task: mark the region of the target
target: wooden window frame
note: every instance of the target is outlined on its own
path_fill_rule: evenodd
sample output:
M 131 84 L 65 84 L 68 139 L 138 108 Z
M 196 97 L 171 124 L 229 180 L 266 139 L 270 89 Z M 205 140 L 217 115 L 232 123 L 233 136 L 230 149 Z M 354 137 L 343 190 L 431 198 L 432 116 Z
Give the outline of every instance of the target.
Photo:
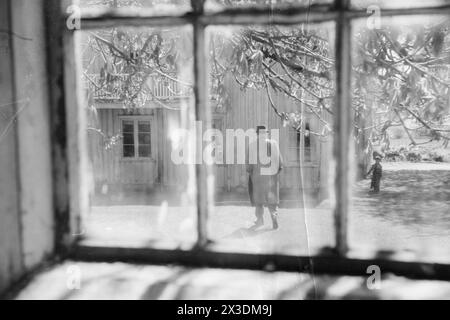
M 350 132 L 351 114 L 348 107 L 351 102 L 351 24 L 354 18 L 367 18 L 370 14 L 363 10 L 352 8 L 349 0 L 337 0 L 328 5 L 314 5 L 309 8 L 303 7 L 280 8 L 274 11 L 269 8 L 235 8 L 213 13 L 204 12 L 204 0 L 191 0 L 192 12 L 170 16 L 155 16 L 151 9 L 87 10 L 82 15 L 81 26 L 82 30 L 120 26 L 159 26 L 192 25 L 194 37 L 194 88 L 196 120 L 211 125 L 211 114 L 207 105 L 207 82 L 205 69 L 206 53 L 205 28 L 210 25 L 298 24 L 303 22 L 314 23 L 335 21 L 336 92 L 334 125 L 335 191 L 336 203 L 334 211 L 335 233 L 335 246 L 304 256 L 297 256 L 278 254 L 256 254 L 212 252 L 207 236 L 207 217 L 212 205 L 211 189 L 208 178 L 212 168 L 207 163 L 196 165 L 197 203 L 197 244 L 190 250 L 164 250 L 149 248 L 102 247 L 80 241 L 80 216 L 88 210 L 88 180 L 84 173 L 87 172 L 86 142 L 84 130 L 85 116 L 78 107 L 84 98 L 80 89 L 82 85 L 80 55 L 76 48 L 77 32 L 66 27 L 67 15 L 63 14 L 72 1 L 48 0 L 46 4 L 48 52 L 53 133 L 58 135 L 53 144 L 55 199 L 56 236 L 55 242 L 58 253 L 63 256 L 88 261 L 132 261 L 152 263 L 177 263 L 185 265 L 232 268 L 291 271 L 367 276 L 367 267 L 374 264 L 379 266 L 383 272 L 418 278 L 450 280 L 450 265 L 417 260 L 408 260 L 393 253 L 389 257 L 367 252 L 362 259 L 348 249 L 347 232 L 347 215 L 349 211 L 350 181 Z M 421 15 L 450 14 L 450 3 L 441 6 L 403 9 L 381 9 L 382 17 Z
M 307 149 L 305 145 L 306 137 L 305 133 L 307 124 L 311 129 L 311 125 L 309 121 L 305 121 L 302 125 L 301 131 L 298 131 L 293 128 L 289 128 L 288 139 L 289 139 L 288 144 L 288 152 L 287 165 L 290 167 L 314 167 L 317 162 L 314 158 L 314 149 L 312 145 L 313 141 L 309 135 L 310 140 L 309 155 L 309 159 L 306 159 L 306 151 Z M 297 135 L 296 139 L 300 134 L 300 139 L 297 143 L 299 144 L 294 147 L 291 143 L 291 137 L 294 133 L 294 129 Z M 297 159 L 293 160 L 290 157 L 291 153 L 289 152 L 292 150 L 296 150 L 298 155 Z
M 123 144 L 124 140 L 122 138 L 121 147 L 121 160 L 126 161 L 150 161 L 154 159 L 153 149 L 152 136 L 150 136 L 150 157 L 139 157 L 139 145 L 140 145 L 138 137 L 139 133 L 138 124 L 141 121 L 149 122 L 150 126 L 150 135 L 151 135 L 153 128 L 153 117 L 144 115 L 137 115 L 135 116 L 120 116 L 119 118 L 121 130 L 121 134 L 123 134 L 123 121 L 133 121 L 133 125 L 134 145 L 135 149 L 134 150 L 134 157 L 125 157 L 123 153 Z
M 311 126 L 310 122 L 305 122 L 304 125 L 303 135 L 301 137 L 301 143 L 303 143 L 302 151 L 303 157 L 305 163 L 313 163 L 314 161 L 314 155 L 313 150 L 314 150 L 312 145 L 313 141 L 311 138 Z M 309 145 L 307 148 L 306 143 L 306 139 L 309 139 Z M 307 150 L 308 152 L 308 157 L 307 159 L 306 152 Z M 308 131 L 308 136 L 306 136 L 306 131 Z

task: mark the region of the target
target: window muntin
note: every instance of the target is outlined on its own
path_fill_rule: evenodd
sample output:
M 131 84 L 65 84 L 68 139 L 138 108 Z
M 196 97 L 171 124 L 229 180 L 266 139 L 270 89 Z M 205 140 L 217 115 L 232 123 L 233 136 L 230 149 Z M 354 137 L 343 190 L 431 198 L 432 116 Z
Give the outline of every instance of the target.
M 344 16 L 347 10 L 347 1 L 336 1 L 338 5 L 332 10 L 337 9 L 333 14 L 321 18 L 319 13 L 314 9 L 310 10 L 312 19 L 325 19 L 325 20 L 337 18 L 340 23 L 337 29 L 337 37 L 342 41 L 337 41 L 337 61 L 339 62 L 337 66 L 338 90 L 337 100 L 338 104 L 337 109 L 339 113 L 336 123 L 338 123 L 336 130 L 339 136 L 338 142 L 345 142 L 348 137 L 345 128 L 349 119 L 349 114 L 344 110 L 348 104 L 348 97 L 345 91 L 350 92 L 347 83 L 351 82 L 347 80 L 346 70 L 349 71 L 346 59 L 350 41 L 349 30 L 349 24 L 344 21 L 348 18 Z M 347 159 L 346 153 L 347 147 L 342 150 L 334 153 L 338 155 L 337 159 L 337 185 L 341 186 L 336 191 L 336 196 L 340 201 L 337 208 L 335 217 L 336 219 L 336 229 L 338 233 L 338 250 L 341 254 L 346 252 L 345 240 L 346 236 L 346 213 L 344 209 L 347 207 L 348 200 L 347 181 Z M 407 10 L 400 9 L 397 11 L 390 11 L 389 14 L 404 14 L 408 15 L 412 13 Z M 89 27 L 95 27 L 100 24 L 92 19 L 92 21 L 86 20 Z M 260 13 L 256 13 L 259 22 L 264 21 L 268 22 L 271 20 L 262 17 Z M 244 15 L 239 15 L 238 11 L 237 17 L 243 21 L 249 21 L 252 20 Z M 355 16 L 361 16 L 365 15 L 365 10 L 356 13 Z M 117 18 L 113 15 L 109 17 L 109 24 Z M 236 20 L 226 16 L 222 20 L 227 20 L 231 22 Z M 274 15 L 274 19 L 279 21 L 282 14 Z M 425 12 L 434 14 L 439 12 L 431 10 Z M 127 24 L 131 24 L 126 19 L 121 21 Z M 142 20 L 151 24 L 153 20 Z M 301 15 L 297 15 L 296 18 L 303 19 Z M 203 22 L 207 21 L 212 22 L 208 19 L 203 19 Z M 154 19 L 162 23 L 161 19 Z M 448 6 L 443 9 L 448 10 Z M 344 42 L 344 46 L 339 44 Z M 416 9 L 415 13 L 419 12 Z

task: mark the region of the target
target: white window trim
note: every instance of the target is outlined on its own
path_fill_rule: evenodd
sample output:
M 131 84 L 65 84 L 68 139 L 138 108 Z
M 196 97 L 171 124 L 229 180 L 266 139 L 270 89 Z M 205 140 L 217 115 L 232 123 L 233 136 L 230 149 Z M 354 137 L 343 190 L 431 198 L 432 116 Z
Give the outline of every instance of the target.
M 121 161 L 129 162 L 140 161 L 155 161 L 153 134 L 154 126 L 154 116 L 150 115 L 129 115 L 125 116 L 119 116 L 120 128 L 120 134 L 123 135 L 123 121 L 134 121 L 134 145 L 135 157 L 125 157 L 123 151 L 123 138 L 121 139 L 120 148 L 120 157 Z M 137 127 L 139 121 L 146 121 L 150 122 L 150 140 L 151 138 L 150 147 L 150 157 L 139 157 L 138 152 L 139 152 L 138 125 Z

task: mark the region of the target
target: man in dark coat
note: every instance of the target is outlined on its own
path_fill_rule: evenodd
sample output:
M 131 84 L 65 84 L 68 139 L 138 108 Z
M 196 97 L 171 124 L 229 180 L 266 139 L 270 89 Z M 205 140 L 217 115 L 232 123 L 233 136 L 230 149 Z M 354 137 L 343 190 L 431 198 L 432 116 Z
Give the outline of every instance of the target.
M 269 139 L 267 131 L 264 126 L 257 126 L 257 141 L 253 141 L 249 146 L 249 160 L 254 159 L 256 162 L 249 161 L 247 165 L 247 171 L 249 174 L 249 190 L 250 200 L 255 209 L 256 220 L 255 228 L 264 224 L 263 216 L 264 210 L 264 206 L 267 206 L 270 212 L 274 229 L 278 229 L 278 224 L 279 186 L 279 175 L 283 166 L 283 161 L 279 149 L 278 143 L 274 140 Z M 267 163 L 263 162 L 260 157 L 265 157 L 271 160 Z M 260 148 L 264 149 L 260 153 Z
M 374 163 L 366 176 L 367 176 L 372 173 L 371 184 L 371 188 L 375 193 L 379 193 L 380 191 L 380 183 L 382 175 L 382 167 L 380 163 L 381 161 L 381 156 L 377 155 L 375 157 L 375 165 Z

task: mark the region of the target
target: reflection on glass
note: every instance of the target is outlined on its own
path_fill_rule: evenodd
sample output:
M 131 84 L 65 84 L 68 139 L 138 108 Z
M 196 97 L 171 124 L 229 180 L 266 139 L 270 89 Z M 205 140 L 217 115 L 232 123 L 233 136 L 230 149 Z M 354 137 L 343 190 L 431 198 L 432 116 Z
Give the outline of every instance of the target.
M 73 3 L 78 5 L 82 8 L 112 8 L 116 9 L 121 8 L 139 8 L 152 9 L 156 15 L 160 15 L 172 13 L 177 13 L 177 14 L 191 10 L 190 0 L 74 0 Z
M 353 209 L 350 216 L 350 245 L 357 248 L 368 247 L 377 250 L 408 251 L 424 259 L 449 259 L 450 245 L 450 183 L 450 151 L 448 147 L 450 139 L 450 61 L 449 56 L 450 48 L 449 19 L 445 16 L 411 17 L 400 19 L 382 19 L 379 28 L 369 28 L 364 20 L 354 24 L 353 103 L 355 151 L 354 156 L 354 172 Z
M 210 11 L 215 11 L 228 8 L 251 7 L 288 7 L 292 6 L 301 7 L 305 7 L 313 5 L 324 4 L 331 4 L 334 0 L 206 0 L 205 5 L 205 10 Z
M 196 238 L 196 215 L 194 162 L 175 162 L 180 145 L 187 156 L 193 152 L 194 137 L 191 133 L 193 120 L 192 69 L 192 27 L 171 28 L 115 28 L 83 32 L 79 45 L 82 51 L 83 79 L 85 86 L 86 104 L 82 106 L 87 112 L 88 143 L 92 185 L 90 213 L 83 217 L 86 237 L 106 244 L 123 245 L 154 245 L 171 246 L 180 244 L 192 245 Z
M 204 139 L 211 148 L 210 153 L 214 161 L 215 195 L 215 206 L 209 218 L 209 234 L 219 250 L 260 253 L 308 254 L 310 248 L 332 246 L 334 242 L 332 211 L 332 158 L 334 77 L 333 24 L 324 24 L 319 26 L 298 25 L 290 27 L 275 26 L 261 27 L 209 27 L 207 31 L 210 51 L 209 64 L 210 94 L 209 109 L 212 115 L 212 130 Z

